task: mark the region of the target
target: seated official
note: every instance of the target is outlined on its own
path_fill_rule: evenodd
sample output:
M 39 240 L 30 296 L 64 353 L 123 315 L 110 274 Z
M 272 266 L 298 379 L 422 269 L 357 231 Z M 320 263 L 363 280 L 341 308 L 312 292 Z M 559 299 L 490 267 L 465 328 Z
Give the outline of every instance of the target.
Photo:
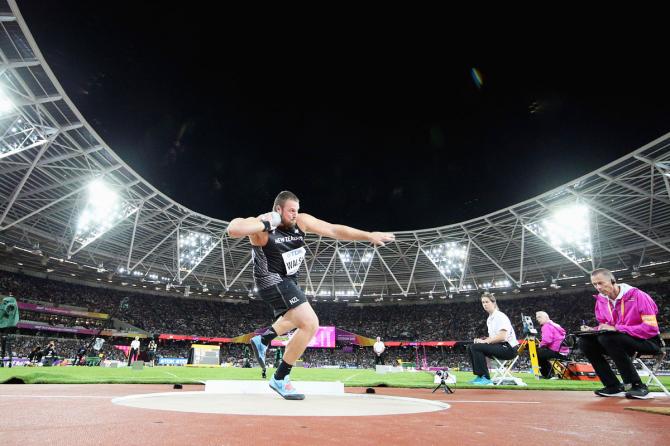
M 518 342 L 512 325 L 508 317 L 500 311 L 496 303 L 496 299 L 492 294 L 487 292 L 482 295 L 481 302 L 484 309 L 489 315 L 487 321 L 488 337 L 474 339 L 474 343 L 468 346 L 468 351 L 470 356 L 473 372 L 476 376 L 469 384 L 484 385 L 492 384 L 486 358 L 494 357 L 505 360 L 517 357 Z
M 566 331 L 558 324 L 551 320 L 546 312 L 539 310 L 536 314 L 536 320 L 541 326 L 541 341 L 537 350 L 538 361 L 540 366 L 540 371 L 543 378 L 547 379 L 551 378 L 552 370 L 550 359 L 564 359 L 569 352 L 568 346 L 561 345 L 565 339 Z
M 582 330 L 601 330 L 603 334 L 581 336 L 578 342 L 581 350 L 593 366 L 597 375 L 605 387 L 594 392 L 600 397 L 624 396 L 628 398 L 641 399 L 652 398 L 646 386 L 642 382 L 633 363 L 632 356 L 637 352 L 641 354 L 657 354 L 660 350 L 660 334 L 656 316 L 659 310 L 652 298 L 644 292 L 627 284 L 618 284 L 610 271 L 606 269 L 596 269 L 591 274 L 591 280 L 598 293 L 595 297 L 595 316 L 599 324 L 596 328 L 582 326 Z M 623 380 L 623 386 L 604 357 L 609 356 L 615 364 Z

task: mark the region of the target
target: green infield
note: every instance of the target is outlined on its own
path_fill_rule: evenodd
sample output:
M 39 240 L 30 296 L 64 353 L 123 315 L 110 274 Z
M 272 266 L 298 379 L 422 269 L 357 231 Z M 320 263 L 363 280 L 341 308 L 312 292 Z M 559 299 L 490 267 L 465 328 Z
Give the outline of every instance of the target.
M 56 367 L 26 367 L 0 368 L 0 383 L 4 383 L 13 378 L 17 378 L 28 384 L 104 384 L 108 383 L 129 384 L 197 384 L 209 380 L 261 380 L 260 368 L 205 368 L 183 367 L 146 367 L 140 370 L 128 368 L 80 367 Z M 375 387 L 379 386 L 417 388 L 434 388 L 434 373 L 421 371 L 396 373 L 378 374 L 372 369 L 313 369 L 295 367 L 291 375 L 294 381 L 342 381 L 346 386 L 361 387 Z M 592 390 L 602 387 L 600 382 L 594 382 L 563 380 L 538 380 L 528 373 L 517 373 L 513 375 L 522 379 L 528 386 L 500 386 L 504 388 L 536 390 Z M 473 386 L 466 384 L 475 376 L 468 372 L 451 372 L 457 377 L 457 383 L 452 387 L 459 388 L 476 388 L 482 386 Z M 670 377 L 659 377 L 665 386 L 670 386 Z M 655 391 L 661 390 L 653 386 L 649 389 Z M 268 374 L 274 370 L 269 369 Z

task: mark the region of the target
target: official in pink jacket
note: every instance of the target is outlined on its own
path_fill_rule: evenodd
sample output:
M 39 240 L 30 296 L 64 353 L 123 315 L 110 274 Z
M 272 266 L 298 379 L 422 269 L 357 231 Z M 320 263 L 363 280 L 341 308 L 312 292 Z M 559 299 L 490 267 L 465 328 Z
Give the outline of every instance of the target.
M 561 359 L 566 357 L 569 352 L 568 346 L 562 345 L 566 335 L 565 330 L 558 324 L 551 320 L 546 312 L 539 310 L 536 314 L 536 320 L 541 326 L 541 341 L 537 350 L 538 360 L 540 367 L 540 371 L 543 378 L 547 379 L 551 378 L 552 369 L 549 359 Z
M 657 306 L 650 296 L 641 290 L 626 284 L 618 284 L 610 270 L 605 269 L 596 269 L 591 274 L 591 280 L 598 293 L 595 297 L 595 316 L 599 324 L 596 328 L 582 327 L 582 330 L 597 330 L 603 334 L 580 336 L 579 347 L 594 367 L 596 373 L 605 387 L 595 392 L 599 397 L 624 396 L 628 398 L 641 399 L 651 398 L 647 386 L 642 383 L 632 361 L 632 356 L 637 352 L 644 354 L 657 354 L 660 350 L 660 334 L 656 316 L 658 312 Z M 625 385 L 629 385 L 630 389 L 626 391 L 624 386 L 619 381 L 606 360 L 605 355 L 609 356 L 616 365 Z

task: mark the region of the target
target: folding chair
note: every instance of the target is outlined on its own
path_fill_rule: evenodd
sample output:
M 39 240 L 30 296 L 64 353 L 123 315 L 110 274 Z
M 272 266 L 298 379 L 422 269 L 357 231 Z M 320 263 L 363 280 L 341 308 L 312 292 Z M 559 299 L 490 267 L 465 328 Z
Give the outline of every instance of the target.
M 571 359 L 574 353 L 576 342 L 575 336 L 571 334 L 568 334 L 561 343 L 560 347 L 566 347 L 569 349 L 567 354 L 564 355 L 560 358 L 550 359 L 549 362 L 551 364 L 552 372 L 553 377 L 557 377 L 560 379 L 568 379 L 570 373 L 568 370 L 567 364 Z
M 666 396 L 670 397 L 670 392 L 660 381 L 657 377 L 656 374 L 661 366 L 666 354 L 666 348 L 665 343 L 662 338 L 660 352 L 655 355 L 641 355 L 637 352 L 633 358 L 633 362 L 639 366 L 648 376 L 646 384 L 648 387 L 650 383 L 652 383 L 660 388 Z M 655 361 L 650 368 L 645 364 L 644 359 Z
M 568 379 L 569 373 L 565 359 L 559 358 L 554 359 L 550 359 L 549 362 L 551 364 L 552 372 L 552 376 L 561 379 Z
M 515 358 L 504 360 L 494 357 L 491 358 L 495 363 L 492 373 L 491 381 L 493 382 L 493 385 L 507 385 L 505 384 L 517 385 L 519 384 L 516 377 L 515 379 L 511 374 L 511 369 L 516 363 L 519 358 L 519 354 L 514 357 Z

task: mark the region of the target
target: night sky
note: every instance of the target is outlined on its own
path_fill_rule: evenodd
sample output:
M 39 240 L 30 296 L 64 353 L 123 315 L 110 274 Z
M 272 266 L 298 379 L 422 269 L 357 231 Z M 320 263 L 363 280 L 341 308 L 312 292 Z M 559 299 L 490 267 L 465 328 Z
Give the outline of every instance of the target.
M 644 57 L 582 54 L 554 47 L 522 57 L 509 50 L 479 59 L 475 51 L 469 60 L 451 54 L 451 44 L 437 33 L 431 37 L 404 32 L 404 27 L 359 33 L 343 25 L 318 32 L 319 22 L 311 23 L 309 33 L 281 20 L 270 27 L 252 17 L 194 7 L 110 2 L 59 2 L 25 1 L 20 4 L 25 19 L 45 57 L 64 88 L 91 125 L 131 167 L 166 194 L 191 209 L 224 220 L 269 211 L 275 194 L 287 188 L 301 197 L 301 209 L 322 219 L 370 230 L 407 230 L 440 226 L 473 218 L 527 199 L 595 169 L 670 131 L 670 88 Z M 481 84 L 472 74 L 475 67 L 481 75 Z

